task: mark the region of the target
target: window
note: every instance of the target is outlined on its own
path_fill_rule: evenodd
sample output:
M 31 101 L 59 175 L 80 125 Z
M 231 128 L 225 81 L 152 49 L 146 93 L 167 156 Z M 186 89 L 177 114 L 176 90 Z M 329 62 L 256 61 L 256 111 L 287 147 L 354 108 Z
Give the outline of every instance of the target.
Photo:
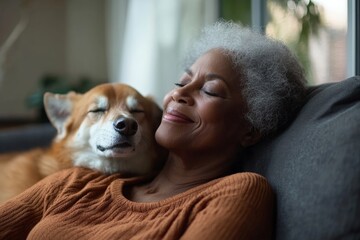
M 305 69 L 308 79 L 311 84 L 316 84 L 339 81 L 355 74 L 354 68 L 355 64 L 355 39 L 351 23 L 355 24 L 356 20 L 351 20 L 351 16 L 359 18 L 353 9 L 356 9 L 354 4 L 360 5 L 352 0 L 347 1 L 327 0 L 252 0 L 244 1 L 241 6 L 239 1 L 231 1 L 221 0 L 221 17 L 243 23 L 245 25 L 249 25 L 249 18 L 253 28 L 265 32 L 267 34 L 283 41 L 295 52 Z M 251 16 L 237 17 L 237 15 L 241 15 L 244 11 L 251 12 Z

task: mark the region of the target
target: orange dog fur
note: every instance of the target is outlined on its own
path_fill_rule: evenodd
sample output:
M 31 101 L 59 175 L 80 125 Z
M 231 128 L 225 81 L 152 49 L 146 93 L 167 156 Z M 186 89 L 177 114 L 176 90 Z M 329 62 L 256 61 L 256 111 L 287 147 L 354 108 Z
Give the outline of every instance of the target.
M 72 92 L 64 95 L 48 93 L 44 94 L 44 103 L 46 112 L 50 121 L 57 130 L 57 135 L 49 148 L 41 149 L 35 149 L 22 153 L 12 153 L 0 155 L 0 203 L 20 193 L 43 178 L 57 171 L 74 166 L 80 166 L 90 168 L 107 174 L 122 173 L 124 177 L 136 175 L 144 175 L 153 173 L 161 167 L 166 157 L 166 151 L 157 145 L 154 136 L 161 119 L 162 111 L 152 99 L 143 96 L 130 86 L 123 84 L 103 84 L 93 88 L 85 94 L 79 94 Z

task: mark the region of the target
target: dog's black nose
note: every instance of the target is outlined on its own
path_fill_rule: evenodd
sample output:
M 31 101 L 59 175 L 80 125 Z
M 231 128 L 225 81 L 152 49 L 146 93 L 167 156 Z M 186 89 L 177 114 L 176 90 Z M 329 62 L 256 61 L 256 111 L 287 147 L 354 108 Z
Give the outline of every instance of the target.
M 116 131 L 123 135 L 127 136 L 131 136 L 135 134 L 137 132 L 138 126 L 137 122 L 133 119 L 129 118 L 121 117 L 114 122 L 113 125 Z

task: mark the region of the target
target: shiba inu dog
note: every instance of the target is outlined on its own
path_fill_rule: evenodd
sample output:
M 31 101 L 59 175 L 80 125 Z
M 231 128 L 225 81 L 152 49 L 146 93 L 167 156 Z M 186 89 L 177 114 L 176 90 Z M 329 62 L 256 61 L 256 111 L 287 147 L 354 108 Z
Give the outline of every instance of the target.
M 162 165 L 166 157 L 166 151 L 156 144 L 154 134 L 161 120 L 162 112 L 158 105 L 150 98 L 143 96 L 133 88 L 124 84 L 103 84 L 93 88 L 84 94 L 80 94 L 73 92 L 64 95 L 48 93 L 44 94 L 44 104 L 47 115 L 51 123 L 57 130 L 57 135 L 48 149 L 36 149 L 23 153 L 6 154 L 0 157 L 0 202 L 5 200 L 21 192 L 46 176 L 62 169 L 77 166 L 87 167 L 107 174 L 116 173 L 121 173 L 124 177 L 138 175 L 146 175 L 156 172 Z

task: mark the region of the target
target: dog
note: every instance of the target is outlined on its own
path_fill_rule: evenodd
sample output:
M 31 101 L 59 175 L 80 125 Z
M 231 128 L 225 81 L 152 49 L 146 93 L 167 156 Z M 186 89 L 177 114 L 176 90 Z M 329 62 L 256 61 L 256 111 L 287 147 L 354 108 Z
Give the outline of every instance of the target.
M 124 84 L 108 84 L 99 85 L 82 94 L 71 92 L 63 94 L 44 93 L 44 106 L 48 118 L 57 131 L 57 135 L 48 148 L 36 149 L 21 153 L 11 153 L 0 156 L 0 203 L 20 193 L 43 178 L 59 170 L 76 166 L 85 167 L 108 174 L 121 173 L 123 177 L 151 175 L 161 168 L 166 158 L 166 151 L 155 142 L 155 132 L 161 121 L 162 111 L 152 98 L 143 96 L 133 88 Z

